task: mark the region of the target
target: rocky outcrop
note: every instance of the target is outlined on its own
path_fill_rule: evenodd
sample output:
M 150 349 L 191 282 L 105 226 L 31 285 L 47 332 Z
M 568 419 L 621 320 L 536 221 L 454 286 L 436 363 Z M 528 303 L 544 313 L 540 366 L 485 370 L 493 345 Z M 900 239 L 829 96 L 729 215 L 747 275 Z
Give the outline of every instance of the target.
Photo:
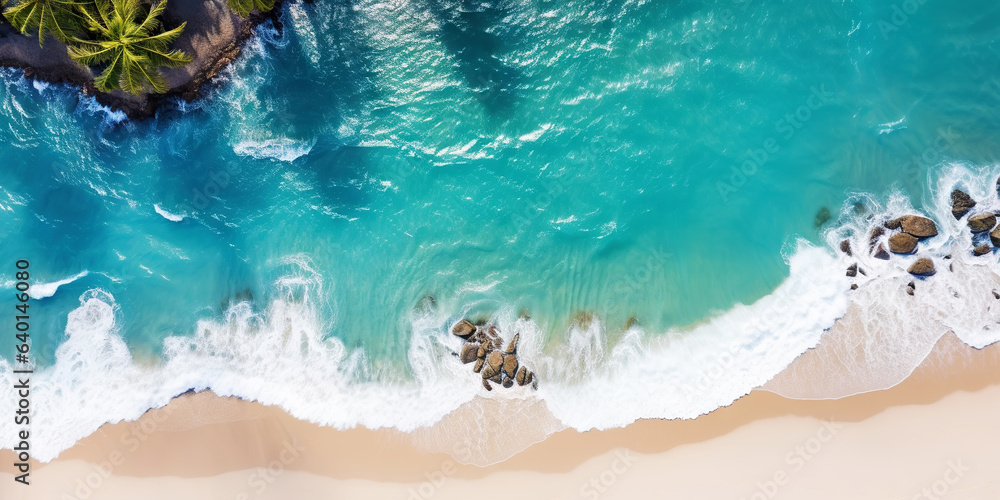
M 967 193 L 961 190 L 956 189 L 951 192 L 952 209 L 952 213 L 956 220 L 961 218 L 975 207 L 976 203 Z
M 849 239 L 845 239 L 840 242 L 840 250 L 848 256 L 853 256 L 852 250 L 851 247 Z
M 989 233 L 990 240 L 994 247 L 1000 246 L 1000 226 Z
M 465 364 L 472 363 L 476 361 L 478 357 L 477 354 L 480 346 L 477 344 L 467 343 L 463 345 L 460 356 L 462 363 Z
M 531 384 L 533 389 L 537 389 L 532 372 L 520 363 L 517 352 L 521 334 L 516 333 L 503 350 L 500 349 L 503 344 L 499 329 L 494 325 L 477 324 L 463 319 L 452 328 L 452 334 L 465 339 L 459 355 L 462 363 L 474 363 L 473 372 L 480 374 L 484 388 L 491 391 L 494 383 L 510 389 L 516 383 L 520 386 Z
M 186 29 L 172 46 L 194 57 L 192 62 L 180 68 L 163 68 L 162 72 L 167 82 L 168 90 L 163 94 L 146 94 L 138 96 L 120 91 L 99 92 L 94 85 L 95 70 L 79 65 L 70 59 L 65 45 L 50 37 L 40 47 L 37 37 L 21 35 L 6 22 L 0 23 L 0 66 L 23 69 L 26 77 L 53 83 L 66 83 L 80 87 L 82 95 L 93 96 L 97 102 L 114 110 L 121 111 L 131 119 L 151 118 L 162 104 L 174 98 L 190 102 L 201 97 L 203 89 L 238 57 L 245 42 L 254 35 L 257 26 L 270 19 L 280 31 L 281 0 L 269 13 L 254 12 L 246 19 L 239 18 L 223 0 L 169 0 L 162 20 L 169 29 L 187 21 Z
M 908 271 L 911 275 L 924 277 L 933 275 L 936 272 L 934 264 L 932 260 L 928 258 L 920 258 L 909 267 Z
M 968 224 L 972 232 L 984 232 L 993 229 L 997 221 L 995 214 L 987 213 L 973 216 L 968 219 Z
M 905 232 L 901 232 L 890 237 L 889 242 L 890 251 L 897 254 L 910 254 L 915 250 L 918 242 L 917 238 L 910 234 Z
M 848 267 L 846 274 L 846 276 L 851 277 L 856 277 L 858 273 L 858 265 L 855 263 Z
M 925 217 L 914 215 L 907 215 L 902 217 L 886 222 L 885 227 L 889 229 L 901 229 L 902 231 L 920 239 L 936 236 L 938 232 L 936 225 L 931 219 Z
M 464 339 L 467 339 L 476 332 L 476 326 L 467 320 L 463 319 L 454 326 L 451 331 L 453 335 L 455 335 Z
M 883 260 L 889 260 L 890 256 L 883 245 L 879 244 L 877 249 L 874 255 L 875 258 Z

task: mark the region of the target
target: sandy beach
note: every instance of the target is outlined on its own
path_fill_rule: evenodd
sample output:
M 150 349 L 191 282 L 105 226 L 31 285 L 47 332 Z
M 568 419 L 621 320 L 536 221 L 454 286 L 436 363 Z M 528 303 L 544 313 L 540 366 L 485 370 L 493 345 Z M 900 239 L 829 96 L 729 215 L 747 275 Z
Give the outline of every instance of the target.
M 893 388 L 835 400 L 793 400 L 757 390 L 732 405 L 691 421 L 641 420 L 623 429 L 583 432 L 564 430 L 500 463 L 484 467 L 462 464 L 462 444 L 457 443 L 453 455 L 423 451 L 408 435 L 389 430 L 356 429 L 340 431 L 297 420 L 280 409 L 206 393 L 186 394 L 135 421 L 106 425 L 48 464 L 35 464 L 31 486 L 18 485 L 6 471 L 0 479 L 3 498 L 195 498 L 199 499 L 302 498 L 466 498 L 487 490 L 535 499 L 604 498 L 721 498 L 744 499 L 789 498 L 940 498 L 987 499 L 1000 495 L 1000 457 L 994 423 L 1000 419 L 1000 345 L 977 350 L 962 346 L 949 334 L 939 342 L 934 352 L 907 380 Z M 0 453 L 10 463 L 10 451 Z

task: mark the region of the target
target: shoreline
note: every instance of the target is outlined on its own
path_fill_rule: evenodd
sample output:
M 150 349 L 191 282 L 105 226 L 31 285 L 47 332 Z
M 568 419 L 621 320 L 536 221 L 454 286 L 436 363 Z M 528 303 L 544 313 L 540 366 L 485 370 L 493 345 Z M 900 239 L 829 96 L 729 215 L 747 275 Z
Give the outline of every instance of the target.
M 844 435 L 900 429 L 908 440 L 916 422 L 947 420 L 941 432 L 982 431 L 968 422 L 972 418 L 994 422 L 1000 411 L 1000 343 L 979 350 L 967 347 L 949 332 L 937 344 L 929 357 L 905 380 L 893 388 L 830 400 L 795 400 L 757 389 L 730 405 L 692 420 L 641 420 L 623 428 L 582 432 L 562 430 L 501 462 L 485 467 L 463 465 L 449 454 L 428 452 L 415 443 L 414 436 L 390 429 L 373 430 L 358 428 L 342 431 L 298 420 L 279 408 L 203 392 L 182 394 L 164 407 L 146 412 L 138 421 L 106 424 L 47 464 L 34 463 L 32 471 L 37 481 L 57 488 L 52 493 L 66 492 L 67 485 L 104 465 L 112 470 L 107 482 L 127 488 L 170 477 L 177 489 L 207 482 L 235 488 L 266 466 L 278 467 L 288 482 L 282 484 L 294 491 L 293 484 L 335 484 L 374 498 L 397 498 L 427 482 L 427 473 L 447 467 L 456 498 L 480 482 L 495 483 L 508 476 L 537 481 L 593 476 L 593 466 L 630 456 L 643 463 L 723 459 L 719 453 L 746 453 L 731 440 L 749 440 L 756 446 L 794 449 L 794 444 L 827 425 Z M 981 447 L 991 448 L 1000 442 L 985 435 L 978 439 L 949 440 L 961 449 L 957 452 L 930 447 L 920 452 L 936 454 L 980 457 Z M 875 451 L 904 461 L 909 459 L 893 446 L 876 446 Z M 861 460 L 870 450 L 845 450 L 838 453 Z M 0 480 L 0 492 L 14 483 L 6 477 Z M 752 478 L 759 463 L 740 473 Z M 0 460 L 9 461 L 13 452 L 2 450 Z M 821 475 L 813 481 L 839 480 Z M 268 492 L 281 498 L 276 487 Z M 580 498 L 574 490 L 567 498 Z
M 166 93 L 137 96 L 120 91 L 100 92 L 94 86 L 94 75 L 91 69 L 77 64 L 68 57 L 65 45 L 49 37 L 43 47 L 39 47 L 37 37 L 21 35 L 0 15 L 0 66 L 23 70 L 27 78 L 55 84 L 68 84 L 79 88 L 80 94 L 94 97 L 99 104 L 124 113 L 130 120 L 141 120 L 153 117 L 162 104 L 174 98 L 190 102 L 201 98 L 216 76 L 238 58 L 244 45 L 255 33 L 258 26 L 270 19 L 281 30 L 280 18 L 284 0 L 278 0 L 273 9 L 266 13 L 254 12 L 245 20 L 231 11 L 223 0 L 169 0 L 163 19 L 169 28 L 187 20 L 187 28 L 172 46 L 186 52 L 195 59 L 189 64 L 179 68 L 162 68 L 169 87 Z

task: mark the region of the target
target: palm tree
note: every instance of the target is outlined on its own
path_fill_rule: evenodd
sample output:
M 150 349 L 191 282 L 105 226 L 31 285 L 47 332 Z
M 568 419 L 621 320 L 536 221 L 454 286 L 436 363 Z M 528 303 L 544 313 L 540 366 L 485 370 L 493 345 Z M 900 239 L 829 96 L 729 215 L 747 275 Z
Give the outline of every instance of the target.
M 192 58 L 182 51 L 169 49 L 169 45 L 176 40 L 186 26 L 186 22 L 169 31 L 163 31 L 158 17 L 166 7 L 165 0 L 154 5 L 146 12 L 139 0 L 97 0 L 97 17 L 88 9 L 79 9 L 93 38 L 89 40 L 73 38 L 73 45 L 69 47 L 69 56 L 77 62 L 90 66 L 107 64 L 101 74 L 95 78 L 95 86 L 102 91 L 121 90 L 138 95 L 150 89 L 159 94 L 167 91 L 166 81 L 158 69 L 162 67 L 178 67 L 190 62 Z
M 13 0 L 8 8 L 4 10 L 3 14 L 17 30 L 26 35 L 32 32 L 37 32 L 39 45 L 43 45 L 44 40 L 47 35 L 51 35 L 60 41 L 65 42 L 80 32 L 81 26 L 81 19 L 78 12 L 81 7 L 92 3 L 88 1 L 70 0 Z M 0 1 L 0 5 L 8 3 L 5 1 Z
M 274 8 L 275 4 L 275 0 L 228 0 L 228 5 L 240 16 L 244 18 L 248 18 L 250 14 L 255 8 L 261 12 L 267 12 Z

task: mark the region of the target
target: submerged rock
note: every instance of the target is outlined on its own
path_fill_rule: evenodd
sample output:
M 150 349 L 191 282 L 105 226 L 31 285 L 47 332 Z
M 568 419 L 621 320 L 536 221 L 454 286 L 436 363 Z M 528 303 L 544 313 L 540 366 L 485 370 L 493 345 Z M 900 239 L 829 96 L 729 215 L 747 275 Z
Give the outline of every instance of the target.
M 509 378 L 503 380 L 502 384 L 504 388 L 509 388 L 513 386 L 514 384 L 513 380 Z
M 856 277 L 858 273 L 858 266 L 855 262 L 855 264 L 853 264 L 847 268 L 846 276 L 851 277 Z
M 852 284 L 850 287 L 851 290 L 856 290 L 858 289 L 858 285 L 856 284 Z
M 492 387 L 488 379 L 484 378 L 482 381 L 482 383 L 486 390 L 491 391 L 492 391 Z
M 973 254 L 976 256 L 981 256 L 987 254 L 991 252 L 991 246 L 983 244 L 985 245 L 976 246 L 973 250 Z
M 817 213 L 814 220 L 814 225 L 817 229 L 822 226 L 831 219 L 831 215 L 830 210 L 826 207 L 822 207 Z
M 996 216 L 993 214 L 981 214 L 970 217 L 968 221 L 968 225 L 973 232 L 983 232 L 993 229 L 996 224 Z
M 452 334 L 462 338 L 468 338 L 473 335 L 477 331 L 476 326 L 467 320 L 463 319 L 452 328 Z
M 935 267 L 932 260 L 928 258 L 921 258 L 909 267 L 908 272 L 913 275 L 918 276 L 930 276 L 936 273 Z
M 890 251 L 899 254 L 910 254 L 915 250 L 918 242 L 917 238 L 905 232 L 901 232 L 890 237 L 889 242 Z
M 968 194 L 960 190 L 956 189 L 951 192 L 952 208 L 952 213 L 956 220 L 960 219 L 974 207 L 977 203 Z

